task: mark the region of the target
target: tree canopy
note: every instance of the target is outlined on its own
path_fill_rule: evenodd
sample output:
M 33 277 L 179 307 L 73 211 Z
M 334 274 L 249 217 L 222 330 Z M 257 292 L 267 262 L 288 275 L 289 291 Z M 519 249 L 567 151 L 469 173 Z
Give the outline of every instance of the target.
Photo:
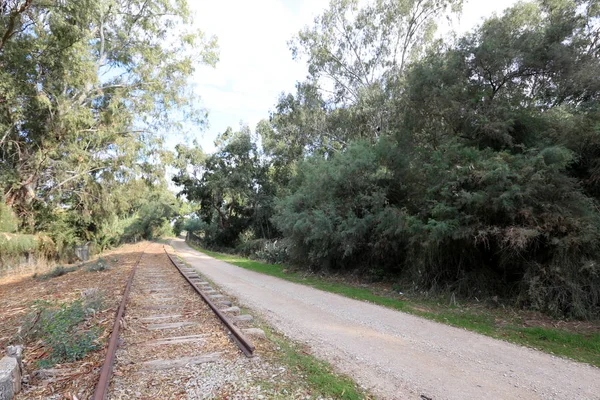
M 6 205 L 18 216 L 20 233 L 48 232 L 62 247 L 89 240 L 103 242 L 115 219 L 126 219 L 135 214 L 138 201 L 133 195 L 132 186 L 148 191 L 166 192 L 164 169 L 160 161 L 165 155 L 161 142 L 164 131 L 174 132 L 181 126 L 182 118 L 201 127 L 205 120 L 205 111 L 198 109 L 187 81 L 198 64 L 214 65 L 217 60 L 216 41 L 191 28 L 189 11 L 185 0 L 71 1 L 16 0 L 4 2 L 0 11 L 0 184 Z M 137 181 L 146 182 L 145 190 Z
M 293 57 L 308 64 L 308 77 L 291 93 L 284 93 L 256 128 L 226 129 L 215 141 L 216 151 L 208 155 L 195 142 L 168 151 L 163 140 L 191 123 L 200 132 L 207 118 L 187 82 L 197 65 L 216 65 L 217 40 L 193 29 L 185 0 L 70 1 L 8 0 L 0 8 L 0 207 L 0 268 L 8 262 L 7 254 L 35 253 L 66 257 L 74 245 L 90 241 L 101 248 L 185 230 L 211 248 L 235 250 L 273 262 L 283 262 L 311 270 L 360 273 L 371 279 L 395 280 L 408 289 L 432 294 L 447 291 L 467 297 L 499 296 L 520 306 L 559 315 L 581 318 L 600 317 L 600 0 L 535 0 L 523 2 L 487 19 L 464 36 L 436 37 L 436 26 L 461 14 L 462 0 L 331 0 L 327 9 L 288 43 Z M 172 180 L 179 190 L 177 198 L 167 184 L 167 165 L 175 169 Z
M 328 9 L 291 41 L 293 56 L 306 59 L 310 77 L 297 85 L 296 93 L 282 95 L 269 117 L 255 128 L 259 139 L 237 148 L 246 155 L 234 162 L 220 149 L 201 178 L 181 182 L 185 193 L 217 193 L 212 178 L 227 175 L 227 201 L 218 204 L 234 207 L 244 197 L 244 215 L 250 216 L 259 204 L 248 199 L 259 193 L 266 195 L 270 221 L 275 229 L 267 235 L 245 224 L 220 245 L 245 251 L 249 237 L 261 244 L 254 254 L 268 260 L 290 262 L 302 268 L 360 272 L 375 279 L 396 279 L 409 289 L 431 292 L 448 291 L 471 297 L 500 296 L 522 306 L 560 315 L 591 317 L 600 315 L 600 223 L 599 202 L 600 74 L 600 3 L 596 0 L 544 0 L 519 3 L 499 15 L 492 16 L 462 37 L 436 41 L 433 31 L 437 21 L 460 11 L 461 1 L 373 1 L 366 3 L 332 0 Z M 205 219 L 191 227 L 199 233 L 226 229 L 217 219 Z M 230 180 L 243 175 L 243 183 Z M 199 214 L 209 211 L 202 205 Z

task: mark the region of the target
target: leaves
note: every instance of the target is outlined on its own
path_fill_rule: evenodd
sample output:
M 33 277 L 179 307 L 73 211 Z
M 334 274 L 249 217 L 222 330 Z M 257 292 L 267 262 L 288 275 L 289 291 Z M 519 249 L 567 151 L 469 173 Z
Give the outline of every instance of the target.
M 58 3 L 31 1 L 7 3 L 9 11 L 0 15 L 0 140 L 0 183 L 6 203 L 15 211 L 19 219 L 19 228 L 24 232 L 48 231 L 57 240 L 59 249 L 80 241 L 96 240 L 106 242 L 102 230 L 114 224 L 114 220 L 130 218 L 134 210 L 124 208 L 117 194 L 127 194 L 119 188 L 139 178 L 155 184 L 164 179 L 164 167 L 161 162 L 169 157 L 162 149 L 161 136 L 164 132 L 178 132 L 184 120 L 200 128 L 204 125 L 205 111 L 200 109 L 187 82 L 197 64 L 214 65 L 217 60 L 216 40 L 190 27 L 190 15 L 185 1 L 157 0 L 149 1 L 133 0 L 124 2 L 78 0 Z M 157 192 L 165 188 L 159 183 Z

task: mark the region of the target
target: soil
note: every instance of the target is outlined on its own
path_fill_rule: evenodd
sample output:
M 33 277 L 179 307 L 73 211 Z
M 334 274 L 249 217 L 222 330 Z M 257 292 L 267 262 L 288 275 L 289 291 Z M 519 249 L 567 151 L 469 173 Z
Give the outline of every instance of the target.
M 266 338 L 252 338 L 256 348 L 254 358 L 248 358 L 241 353 L 217 318 L 168 260 L 161 244 L 143 242 L 135 245 L 126 245 L 101 255 L 109 269 L 92 273 L 86 268 L 97 260 L 76 267 L 73 272 L 43 280 L 30 274 L 6 276 L 0 279 L 0 350 L 10 344 L 24 344 L 24 382 L 22 391 L 15 400 L 32 399 L 77 400 L 89 399 L 93 394 L 106 353 L 108 341 L 127 280 L 134 265 L 139 261 L 122 325 L 108 399 L 321 399 L 313 391 L 308 378 L 286 364 L 277 345 Z M 38 300 L 66 303 L 82 298 L 84 292 L 89 293 L 90 289 L 100 292 L 104 298 L 104 308 L 94 313 L 87 324 L 100 328 L 99 349 L 88 353 L 82 360 L 57 365 L 44 369 L 38 363 L 48 356 L 49 350 L 42 341 L 20 343 L 18 334 L 26 319 L 35 314 Z M 211 362 L 161 370 L 151 370 L 143 363 L 150 361 L 178 361 L 186 358 L 212 356 Z M 196 342 L 157 344 L 157 340 L 187 337 L 191 335 L 201 336 L 203 340 Z M 155 329 L 154 325 L 174 322 L 183 323 L 179 328 Z M 252 322 L 239 322 L 239 328 L 252 327 Z M 212 287 L 226 299 L 234 300 L 228 294 Z M 170 314 L 168 319 L 153 318 Z
M 86 265 L 96 263 L 96 259 L 78 266 L 76 270 L 67 274 L 43 280 L 33 277 L 32 273 L 15 276 L 7 276 L 0 278 L 0 349 L 4 349 L 8 344 L 18 343 L 17 336 L 27 315 L 35 312 L 35 302 L 39 300 L 64 303 L 79 299 L 86 290 L 97 289 L 104 299 L 103 309 L 96 312 L 90 323 L 102 329 L 98 343 L 101 350 L 91 352 L 82 360 L 76 362 L 57 365 L 42 374 L 38 362 L 47 356 L 48 350 L 42 342 L 25 343 L 24 360 L 24 375 L 28 381 L 23 386 L 23 390 L 16 399 L 60 398 L 65 399 L 84 399 L 90 396 L 97 381 L 104 354 L 107 338 L 112 328 L 116 311 L 119 305 L 126 281 L 133 266 L 147 243 L 141 243 L 123 246 L 118 249 L 104 253 L 102 257 L 109 268 L 103 271 L 89 272 Z

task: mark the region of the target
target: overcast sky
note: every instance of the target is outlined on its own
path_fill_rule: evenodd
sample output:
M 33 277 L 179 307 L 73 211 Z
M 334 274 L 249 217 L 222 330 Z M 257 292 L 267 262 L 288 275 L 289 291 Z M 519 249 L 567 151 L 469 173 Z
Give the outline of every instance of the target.
M 287 43 L 304 25 L 310 25 L 313 20 L 329 3 L 325 0 L 189 0 L 195 14 L 194 23 L 207 34 L 218 36 L 220 51 L 220 60 L 215 69 L 199 67 L 192 82 L 202 101 L 202 106 L 209 111 L 209 129 L 194 135 L 205 151 L 210 152 L 214 150 L 213 140 L 229 126 L 237 128 L 241 121 L 254 129 L 260 119 L 268 117 L 268 112 L 273 109 L 280 93 L 294 91 L 295 83 L 304 80 L 307 74 L 306 64 L 292 59 Z M 501 11 L 515 3 L 515 0 L 466 0 L 461 21 L 452 28 L 459 32 L 468 31 L 479 23 L 482 18 Z

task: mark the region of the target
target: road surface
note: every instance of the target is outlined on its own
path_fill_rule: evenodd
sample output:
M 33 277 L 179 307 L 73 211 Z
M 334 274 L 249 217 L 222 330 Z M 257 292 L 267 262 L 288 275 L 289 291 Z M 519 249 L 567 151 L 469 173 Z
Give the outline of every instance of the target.
M 316 356 L 329 362 L 340 372 L 348 375 L 382 399 L 415 399 L 430 398 L 434 400 L 449 399 L 600 399 L 600 369 L 533 350 L 368 303 L 354 300 L 237 267 L 215 259 L 192 249 L 180 238 L 171 243 L 181 257 L 225 291 L 238 298 L 240 304 L 259 314 L 278 330 L 292 339 L 308 344 Z

